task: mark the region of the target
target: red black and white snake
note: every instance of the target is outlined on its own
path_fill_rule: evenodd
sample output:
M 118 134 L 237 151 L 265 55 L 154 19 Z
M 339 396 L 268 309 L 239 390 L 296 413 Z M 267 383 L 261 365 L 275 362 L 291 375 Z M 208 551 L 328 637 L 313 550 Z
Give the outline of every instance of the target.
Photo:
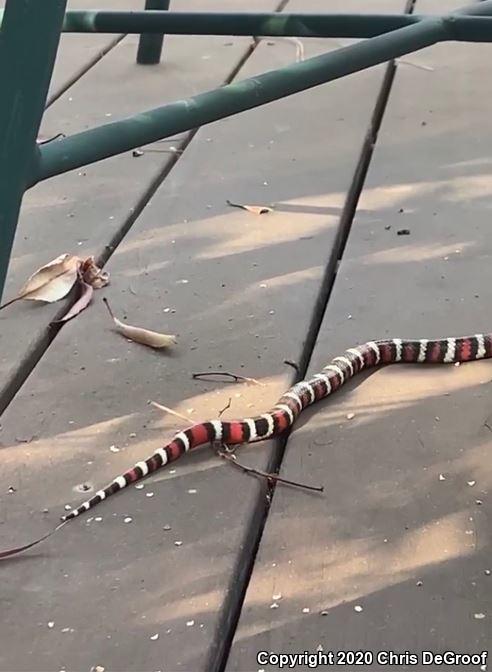
M 300 414 L 305 408 L 335 392 L 347 381 L 362 370 L 381 365 L 396 363 L 451 363 L 472 361 L 492 357 L 492 334 L 477 334 L 472 336 L 434 340 L 421 339 L 415 340 L 394 339 L 371 341 L 345 351 L 343 355 L 334 358 L 324 369 L 307 380 L 297 383 L 283 394 L 276 405 L 266 413 L 255 417 L 232 421 L 214 420 L 197 424 L 176 434 L 170 443 L 156 450 L 152 455 L 113 480 L 110 484 L 62 518 L 62 522 L 54 531 L 129 485 L 137 482 L 181 457 L 187 452 L 203 444 L 218 443 L 229 446 L 259 441 L 279 436 L 292 427 Z M 25 550 L 50 536 L 52 532 L 39 539 L 22 547 L 0 552 L 0 558 L 5 558 Z

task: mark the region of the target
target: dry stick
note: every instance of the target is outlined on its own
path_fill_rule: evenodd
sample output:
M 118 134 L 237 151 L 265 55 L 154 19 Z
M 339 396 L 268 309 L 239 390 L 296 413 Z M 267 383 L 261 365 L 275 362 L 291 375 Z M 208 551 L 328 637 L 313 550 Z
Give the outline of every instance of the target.
M 64 133 L 60 132 L 55 135 L 42 140 L 38 137 L 37 141 L 36 141 L 38 145 L 43 145 L 51 142 L 59 138 L 65 138 L 66 136 Z
M 220 418 L 224 412 L 230 408 L 231 406 L 232 398 L 229 398 L 228 401 L 227 405 L 220 411 L 219 412 L 218 417 Z
M 311 491 L 324 492 L 324 486 L 313 486 L 283 478 L 276 474 L 265 472 L 256 468 L 250 467 L 238 462 L 236 456 L 219 449 L 216 450 L 217 455 L 226 460 L 244 472 L 256 475 L 266 479 L 268 481 L 279 482 L 296 487 Z M 222 445 L 226 448 L 227 451 L 231 449 L 225 444 Z
M 1 310 L 7 307 L 15 302 L 19 300 L 24 297 L 14 297 L 14 298 L 1 305 L 0 306 L 0 310 Z
M 166 412 L 189 423 L 191 422 L 191 419 L 173 410 L 172 409 L 154 401 L 150 400 L 149 403 L 153 406 L 158 409 Z
M 213 371 L 211 372 L 200 372 L 192 373 L 192 378 L 198 380 L 213 376 L 225 376 L 223 377 L 233 379 L 231 380 L 219 380 L 213 382 L 222 382 L 226 383 L 233 382 L 247 382 L 262 386 L 265 385 L 256 379 L 225 371 Z

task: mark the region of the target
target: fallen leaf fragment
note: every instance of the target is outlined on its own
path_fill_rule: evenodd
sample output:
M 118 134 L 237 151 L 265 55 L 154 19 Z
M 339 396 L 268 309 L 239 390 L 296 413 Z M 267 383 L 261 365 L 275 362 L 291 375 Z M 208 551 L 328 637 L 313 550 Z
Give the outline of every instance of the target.
M 102 298 L 119 333 L 127 338 L 135 342 L 157 349 L 165 348 L 176 344 L 176 336 L 153 331 L 146 329 L 125 324 L 115 317 L 106 298 Z
M 70 320 L 79 314 L 88 307 L 92 299 L 94 291 L 93 286 L 87 283 L 81 278 L 79 278 L 79 282 L 80 296 L 67 313 L 62 318 L 52 323 L 64 323 Z
M 89 305 L 92 297 L 93 290 L 103 287 L 109 283 L 109 274 L 97 266 L 93 256 L 83 259 L 75 255 L 65 253 L 35 271 L 20 290 L 17 296 L 2 305 L 0 309 L 4 308 L 21 299 L 43 301 L 47 303 L 52 303 L 66 297 L 76 283 L 80 286 L 80 294 L 78 300 L 58 322 L 65 322 L 77 315 Z
M 81 274 L 84 281 L 95 289 L 101 288 L 105 286 L 109 283 L 109 273 L 100 268 L 95 262 L 94 257 L 91 256 L 82 261 L 80 269 Z
M 80 263 L 80 259 L 74 255 L 68 254 L 63 254 L 40 268 L 31 275 L 19 292 L 17 296 L 1 306 L 3 308 L 21 299 L 36 300 L 42 300 L 50 303 L 60 299 L 67 295 L 77 280 L 78 267 Z
M 253 214 L 257 215 L 266 214 L 274 211 L 271 206 L 261 205 L 251 205 L 235 203 L 227 199 L 227 204 L 232 207 L 236 207 L 247 211 Z

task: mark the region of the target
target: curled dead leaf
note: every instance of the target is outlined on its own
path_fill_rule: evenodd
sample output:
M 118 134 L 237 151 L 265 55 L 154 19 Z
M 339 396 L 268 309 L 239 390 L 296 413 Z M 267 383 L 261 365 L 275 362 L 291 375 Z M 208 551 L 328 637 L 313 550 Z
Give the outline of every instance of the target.
M 79 276 L 78 285 L 80 294 L 78 299 L 63 317 L 51 323 L 53 324 L 64 323 L 72 319 L 82 312 L 90 303 L 93 297 L 94 289 L 92 285 L 88 284 Z
M 49 303 L 56 301 L 64 297 L 69 293 L 76 281 L 78 276 L 78 271 L 81 261 L 79 257 L 69 254 L 63 254 L 40 268 L 31 275 L 16 297 L 1 306 L 3 308 L 21 299 L 30 300 L 37 300 Z
M 83 281 L 90 285 L 96 290 L 105 286 L 109 283 L 109 273 L 100 268 L 95 262 L 94 257 L 90 256 L 83 261 L 81 265 L 81 273 Z
M 21 299 L 43 301 L 50 304 L 65 297 L 76 283 L 80 283 L 81 294 L 75 305 L 70 310 L 60 321 L 67 321 L 82 311 L 90 302 L 92 295 L 89 291 L 88 286 L 92 289 L 98 289 L 107 285 L 109 281 L 109 273 L 98 267 L 92 256 L 85 259 L 67 253 L 61 255 L 36 271 L 31 275 L 16 297 L 0 306 L 0 310 Z
M 115 317 L 107 299 L 103 297 L 103 300 L 117 329 L 117 331 L 127 338 L 135 342 L 157 349 L 165 348 L 176 344 L 176 337 L 173 335 L 169 335 L 153 331 L 146 329 L 125 324 Z
M 273 212 L 273 208 L 271 206 L 261 205 L 251 205 L 235 203 L 227 199 L 227 204 L 232 207 L 240 208 L 252 213 L 252 214 L 259 215 L 268 213 Z

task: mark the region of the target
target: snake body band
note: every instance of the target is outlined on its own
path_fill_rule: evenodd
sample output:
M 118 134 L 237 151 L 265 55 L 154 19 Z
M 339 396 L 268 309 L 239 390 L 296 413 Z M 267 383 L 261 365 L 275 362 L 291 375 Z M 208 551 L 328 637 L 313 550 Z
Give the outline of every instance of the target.
M 129 485 L 137 482 L 179 458 L 187 452 L 202 445 L 215 442 L 231 445 L 235 445 L 277 437 L 293 426 L 302 411 L 312 404 L 329 396 L 360 371 L 376 366 L 397 363 L 451 363 L 472 361 L 492 357 L 492 334 L 478 334 L 473 336 L 432 340 L 423 339 L 413 340 L 393 339 L 374 341 L 346 350 L 344 354 L 333 359 L 324 369 L 307 380 L 298 383 L 285 392 L 274 407 L 266 413 L 255 417 L 232 421 L 214 420 L 197 424 L 175 435 L 171 442 L 155 451 L 148 459 L 138 462 L 130 469 L 113 480 L 110 484 L 61 519 L 68 521 L 93 508 L 101 502 Z
M 446 364 L 466 362 L 492 357 L 492 334 L 477 334 L 472 336 L 434 340 L 406 340 L 398 338 L 368 342 L 347 350 L 340 356 L 336 357 L 320 372 L 290 388 L 270 411 L 258 416 L 232 421 L 214 420 L 197 424 L 176 434 L 169 444 L 157 449 L 149 458 L 138 462 L 130 469 L 116 478 L 92 497 L 61 518 L 61 523 L 51 532 L 28 544 L 0 552 L 0 559 L 16 555 L 42 542 L 78 516 L 95 507 L 103 501 L 126 487 L 139 481 L 183 456 L 187 452 L 202 445 L 216 442 L 230 446 L 263 440 L 279 436 L 292 427 L 303 410 L 314 403 L 329 396 L 359 372 L 374 367 L 396 363 L 415 363 Z

